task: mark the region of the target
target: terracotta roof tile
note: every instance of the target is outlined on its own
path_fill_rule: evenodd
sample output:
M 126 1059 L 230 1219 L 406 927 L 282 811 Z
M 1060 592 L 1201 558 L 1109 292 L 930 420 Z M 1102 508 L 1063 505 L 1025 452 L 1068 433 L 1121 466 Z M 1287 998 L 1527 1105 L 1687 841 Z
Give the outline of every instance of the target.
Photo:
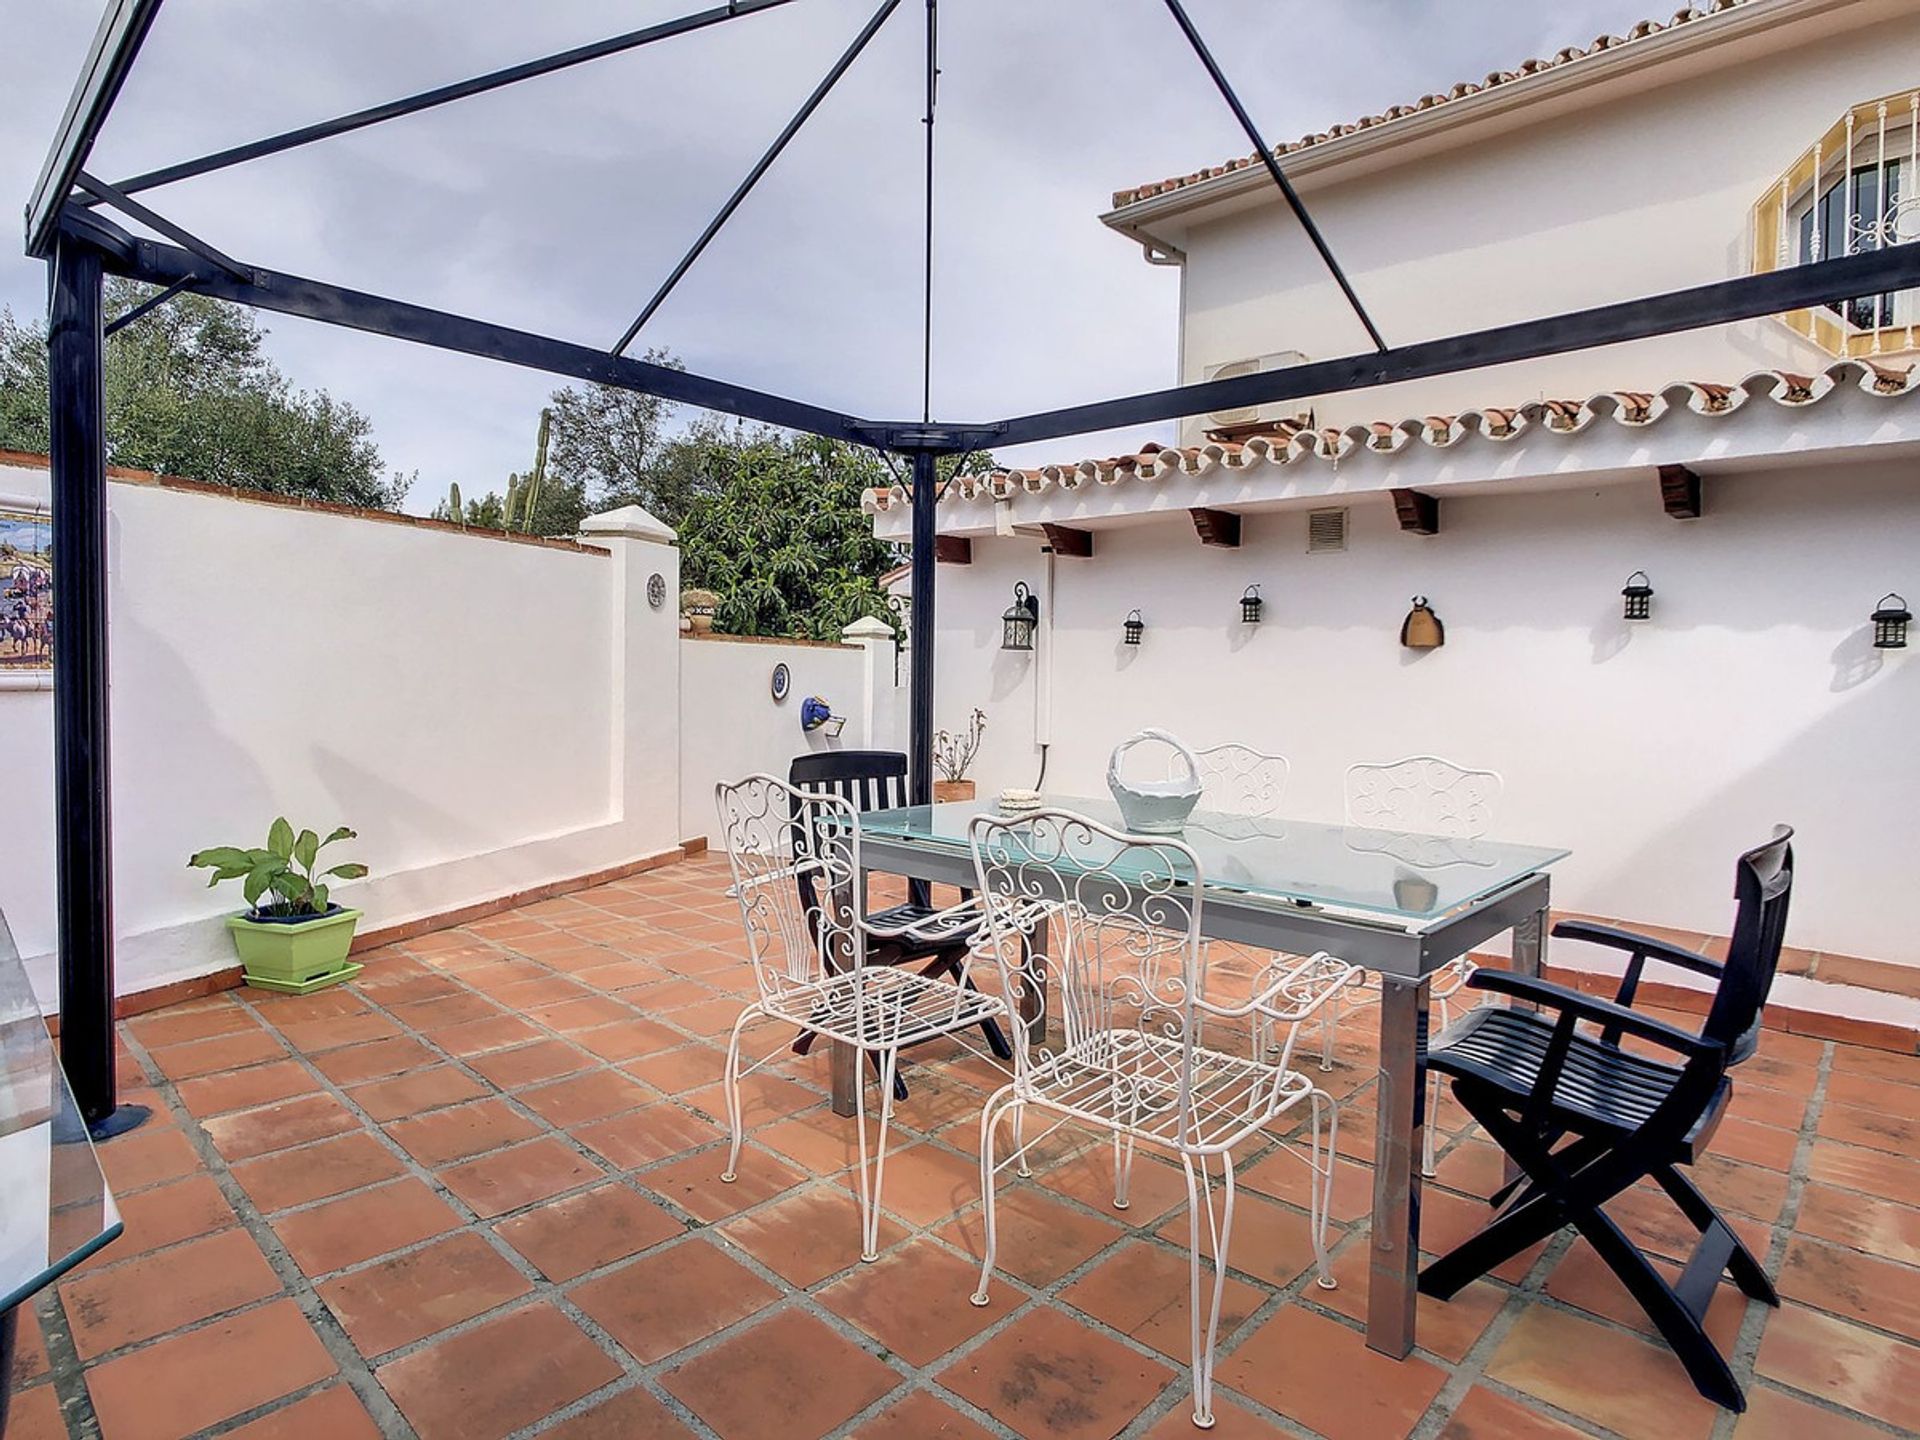
M 1433 415 L 1355 425 L 1346 429 L 1308 430 L 1291 421 L 1277 422 L 1273 430 L 1234 441 L 1210 440 L 1196 447 L 1172 448 L 1149 442 L 1135 454 L 1032 468 L 962 475 L 942 496 L 972 499 L 984 492 L 1002 498 L 1019 491 L 1039 494 L 1050 488 L 1075 489 L 1089 483 L 1113 485 L 1130 480 L 1152 482 L 1175 476 L 1201 476 L 1214 469 L 1249 470 L 1260 465 L 1284 466 L 1311 457 L 1335 462 L 1361 448 L 1391 454 L 1416 443 L 1444 450 L 1474 439 L 1506 444 L 1536 428 L 1564 438 L 1580 434 L 1604 419 L 1632 428 L 1658 425 L 1680 411 L 1711 417 L 1728 417 L 1766 400 L 1784 408 L 1812 407 L 1847 385 L 1870 395 L 1890 397 L 1920 393 L 1920 379 L 1912 367 L 1898 369 L 1859 360 L 1842 360 L 1813 377 L 1776 370 L 1755 372 L 1736 384 L 1691 380 L 1673 382 L 1655 391 L 1604 391 L 1583 401 L 1545 400 L 1514 407 L 1490 407 L 1453 416 Z M 862 499 L 865 512 L 879 515 L 908 500 L 902 487 L 870 489 Z
M 1622 36 L 1602 35 L 1585 47 L 1567 47 L 1548 59 L 1529 59 L 1511 71 L 1495 71 L 1479 83 L 1461 82 L 1443 94 L 1429 94 L 1414 101 L 1274 147 L 1275 157 L 1284 157 L 1361 130 L 1377 127 L 1527 78 L 1678 27 L 1750 4 L 1754 0 L 1712 0 L 1681 10 L 1666 21 L 1641 21 Z M 1114 210 L 1261 164 L 1258 154 L 1233 159 L 1183 176 L 1172 177 L 1115 192 L 1111 200 Z

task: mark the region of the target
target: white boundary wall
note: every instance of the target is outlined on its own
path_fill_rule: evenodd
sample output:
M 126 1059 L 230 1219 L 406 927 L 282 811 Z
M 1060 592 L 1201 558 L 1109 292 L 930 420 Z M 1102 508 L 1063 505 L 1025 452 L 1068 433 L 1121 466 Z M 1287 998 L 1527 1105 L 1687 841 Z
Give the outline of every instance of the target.
M 212 889 L 184 863 L 192 850 L 215 844 L 260 844 L 275 814 L 322 831 L 346 823 L 361 832 L 339 855 L 368 863 L 371 879 L 339 887 L 338 898 L 366 910 L 363 929 L 398 924 L 655 856 L 711 829 L 712 784 L 723 775 L 775 769 L 810 747 L 797 722 L 801 697 L 819 693 L 851 720 L 840 746 L 866 743 L 867 669 L 880 656 L 890 684 L 892 642 L 829 646 L 682 641 L 678 624 L 678 554 L 671 531 L 637 509 L 589 520 L 585 548 L 524 543 L 138 480 L 109 483 L 117 987 L 123 995 L 233 965 L 223 918 L 241 905 L 237 887 Z M 0 904 L 47 1008 L 55 1005 L 52 692 L 15 684 L 0 690 Z M 0 462 L 0 497 L 44 501 L 50 481 L 45 467 Z M 794 695 L 777 707 L 767 695 L 768 672 L 782 658 L 793 667 Z M 668 598 L 657 610 L 646 599 L 654 573 Z

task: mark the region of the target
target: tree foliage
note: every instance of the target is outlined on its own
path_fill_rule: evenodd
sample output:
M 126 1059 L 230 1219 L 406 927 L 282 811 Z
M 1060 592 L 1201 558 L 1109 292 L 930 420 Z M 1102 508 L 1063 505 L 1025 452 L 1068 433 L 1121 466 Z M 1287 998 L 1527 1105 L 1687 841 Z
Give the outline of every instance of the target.
M 251 311 L 206 297 L 183 293 L 108 338 L 104 381 L 106 443 L 110 463 L 247 488 L 375 508 L 397 509 L 411 483 L 408 477 L 387 474 L 365 415 L 324 391 L 299 391 L 263 351 L 266 332 Z M 49 447 L 46 330 L 0 309 L 0 447 L 43 453 Z M 106 283 L 105 313 L 111 320 L 154 294 L 153 287 L 114 277 Z

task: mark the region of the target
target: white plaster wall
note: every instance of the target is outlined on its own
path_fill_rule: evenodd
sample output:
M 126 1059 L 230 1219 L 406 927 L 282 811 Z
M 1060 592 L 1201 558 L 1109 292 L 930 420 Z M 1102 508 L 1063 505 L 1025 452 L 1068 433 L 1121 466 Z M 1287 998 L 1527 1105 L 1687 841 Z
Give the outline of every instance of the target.
M 1899 18 L 1733 64 L 1723 55 L 1664 65 L 1640 80 L 1519 114 L 1441 153 L 1427 153 L 1350 179 L 1332 172 L 1300 181 L 1312 211 L 1389 344 L 1405 344 L 1662 292 L 1747 273 L 1751 209 L 1784 170 L 1854 104 L 1920 84 L 1920 6 Z M 1295 349 L 1318 360 L 1365 351 L 1367 340 L 1295 223 L 1278 204 L 1268 203 L 1176 235 L 1188 254 L 1184 287 L 1183 379 L 1194 381 L 1222 361 Z M 1768 366 L 1814 370 L 1832 358 L 1776 321 L 1765 320 L 1325 398 L 1316 409 L 1321 425 L 1340 425 L 1658 385 L 1676 379 L 1734 380 Z M 1208 422 L 1196 419 L 1183 434 L 1191 444 Z M 1891 152 L 1904 156 L 1909 144 L 1903 127 Z
M 680 809 L 683 839 L 705 836 L 717 843 L 714 787 L 758 772 L 784 778 L 794 756 L 829 749 L 900 748 L 885 729 L 870 737 L 864 722 L 863 705 L 867 652 L 858 646 L 785 643 L 724 637 L 682 641 L 679 648 L 682 683 Z M 836 740 L 821 732 L 803 733 L 800 724 L 801 703 L 808 695 L 818 695 L 849 722 Z M 770 692 L 771 673 L 779 662 L 790 666 L 792 690 L 785 702 L 775 703 Z M 891 660 L 882 651 L 880 682 L 891 689 Z
M 1300 512 L 1248 515 L 1242 549 L 1203 549 L 1184 515 L 1098 531 L 1093 559 L 1056 559 L 1050 793 L 1100 795 L 1110 747 L 1142 725 L 1166 726 L 1196 744 L 1236 740 L 1288 754 L 1294 766 L 1289 813 L 1337 820 L 1346 765 L 1429 750 L 1506 774 L 1498 837 L 1571 848 L 1555 877 L 1556 902 L 1570 908 L 1719 933 L 1730 919 L 1731 859 L 1780 820 L 1798 826 L 1800 863 L 1790 944 L 1920 963 L 1920 942 L 1901 905 L 1920 846 L 1920 776 L 1911 741 L 1920 705 L 1920 651 L 1874 652 L 1865 618 L 1885 590 L 1920 591 L 1920 484 L 1908 463 L 1747 472 L 1709 480 L 1706 517 L 1686 523 L 1664 517 L 1652 485 L 1447 498 L 1442 535 L 1425 539 L 1400 532 L 1387 506 L 1355 507 L 1347 553 L 1308 557 Z M 1000 617 L 1016 579 L 1037 587 L 1046 573 L 1036 539 L 975 540 L 972 566 L 940 566 L 938 710 L 943 722 L 978 702 L 991 716 L 978 776 L 983 792 L 1034 783 L 1036 658 L 1000 651 Z M 1422 654 L 1399 647 L 1397 632 L 1414 593 L 1428 594 L 1448 630 L 1445 648 Z M 1633 569 L 1647 569 L 1657 592 L 1652 623 L 1628 627 L 1617 592 Z M 1251 630 L 1237 623 L 1239 593 L 1252 581 L 1263 584 L 1267 619 Z M 1138 651 L 1121 646 L 1121 620 L 1137 605 L 1149 626 Z
M 636 550 L 672 560 L 673 548 L 602 535 L 611 556 L 519 544 L 137 484 L 109 484 L 116 932 L 122 993 L 233 963 L 220 918 L 241 904 L 234 886 L 209 891 L 185 858 L 207 844 L 260 844 L 274 815 L 323 831 L 345 822 L 361 833 L 343 852 L 372 866 L 371 880 L 341 888 L 338 898 L 367 910 L 366 927 L 408 920 L 653 854 L 678 842 L 677 789 L 671 780 L 628 798 L 613 783 L 621 747 L 665 754 L 665 774 L 677 769 L 677 621 L 672 609 L 617 611 L 616 573 Z M 0 690 L 0 904 L 51 1005 L 54 877 L 51 693 Z M 665 721 L 623 704 L 609 677 L 617 659 L 641 689 L 667 701 Z M 0 493 L 45 495 L 46 470 L 2 467 Z

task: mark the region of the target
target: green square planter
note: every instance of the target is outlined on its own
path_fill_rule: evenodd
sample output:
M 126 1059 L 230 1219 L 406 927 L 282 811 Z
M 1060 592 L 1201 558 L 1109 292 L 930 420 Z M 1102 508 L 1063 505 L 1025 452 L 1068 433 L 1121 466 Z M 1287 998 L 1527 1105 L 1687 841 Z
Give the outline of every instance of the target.
M 258 922 L 239 914 L 228 919 L 248 985 L 277 992 L 304 995 L 351 979 L 365 967 L 347 960 L 360 910 L 344 908 L 333 913 L 297 923 Z

